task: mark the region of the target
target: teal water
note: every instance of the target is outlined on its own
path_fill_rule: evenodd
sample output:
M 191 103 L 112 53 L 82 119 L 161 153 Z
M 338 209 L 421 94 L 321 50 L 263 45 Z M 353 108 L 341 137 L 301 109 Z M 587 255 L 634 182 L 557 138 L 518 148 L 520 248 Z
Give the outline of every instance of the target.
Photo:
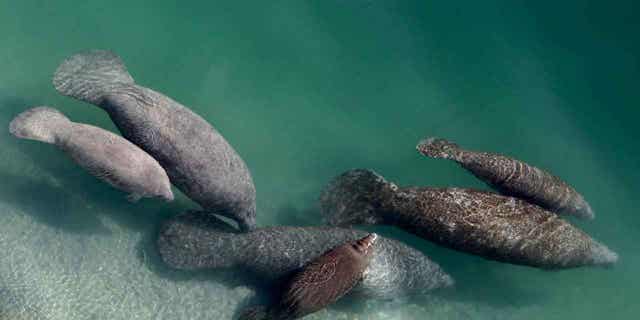
M 419 248 L 457 279 L 456 288 L 408 300 L 351 302 L 314 314 L 311 319 L 634 319 L 640 312 L 636 297 L 640 290 L 638 245 L 640 218 L 636 211 L 640 163 L 638 119 L 640 69 L 639 6 L 634 1 L 496 2 L 377 1 L 347 0 L 305 1 L 208 1 L 201 4 L 172 1 L 0 1 L 0 239 L 0 319 L 228 319 L 253 293 L 251 288 L 208 277 L 192 277 L 166 270 L 154 257 L 152 241 L 158 222 L 195 205 L 181 195 L 171 205 L 148 199 L 133 205 L 123 195 L 88 175 L 52 146 L 14 139 L 8 132 L 8 121 L 29 106 L 46 104 L 58 108 L 74 120 L 117 131 L 103 110 L 58 95 L 50 84 L 52 73 L 62 59 L 79 50 L 93 48 L 112 49 L 122 56 L 136 81 L 166 94 L 190 107 L 217 127 L 244 158 L 253 174 L 258 194 L 258 224 L 313 225 L 321 223 L 316 201 L 320 190 L 333 176 L 354 167 L 372 168 L 401 185 L 486 187 L 453 163 L 422 158 L 413 148 L 421 137 L 434 135 L 449 138 L 468 148 L 506 153 L 553 172 L 570 182 L 589 200 L 597 215 L 595 221 L 571 221 L 621 254 L 619 263 L 614 269 L 580 269 L 550 272 L 492 262 L 444 249 L 395 230 L 375 229 Z

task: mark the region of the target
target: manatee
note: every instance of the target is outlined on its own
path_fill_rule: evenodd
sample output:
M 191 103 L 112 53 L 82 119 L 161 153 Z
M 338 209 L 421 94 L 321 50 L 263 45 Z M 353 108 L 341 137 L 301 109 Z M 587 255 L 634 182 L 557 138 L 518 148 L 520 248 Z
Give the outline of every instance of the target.
M 585 219 L 593 219 L 595 215 L 589 204 L 577 191 L 564 181 L 548 172 L 518 160 L 504 156 L 492 153 L 470 151 L 462 149 L 455 143 L 440 138 L 430 138 L 420 141 L 416 148 L 419 152 L 426 156 L 433 158 L 451 159 L 496 190 L 505 195 L 521 198 L 554 212 L 574 216 Z
M 330 225 L 344 226 L 358 224 L 376 224 L 393 225 L 443 246 L 498 261 L 547 269 L 559 269 L 593 265 L 608 266 L 617 262 L 617 254 L 567 222 L 559 218 L 556 214 L 523 200 L 494 193 L 470 189 L 454 188 L 411 187 L 401 188 L 371 170 L 355 169 L 342 174 L 328 184 L 320 196 L 321 212 Z
M 235 219 L 243 231 L 255 228 L 255 188 L 249 171 L 245 163 L 223 136 L 205 120 L 184 106 L 159 92 L 136 84 L 119 57 L 110 51 L 93 50 L 74 55 L 65 60 L 58 68 L 53 78 L 53 84 L 60 93 L 98 106 L 106 111 L 123 136 L 153 156 L 167 172 L 172 183 L 186 195 L 208 211 Z
M 67 117 L 57 110 L 49 107 L 36 107 L 23 112 L 14 118 L 10 124 L 10 131 L 15 137 L 26 139 L 35 140 L 55 145 L 71 157 L 71 159 L 91 174 L 116 188 L 129 193 L 128 200 L 135 201 L 143 197 L 159 197 L 171 202 L 174 198 L 169 179 L 165 171 L 156 160 L 144 151 L 125 139 L 115 134 L 100 128 L 90 125 L 72 122 Z
M 161 259 L 170 267 L 183 270 L 233 270 L 256 278 L 265 284 L 275 284 L 326 251 L 341 244 L 367 236 L 367 232 L 351 229 L 322 226 L 312 227 L 297 227 L 283 226 L 258 228 L 250 232 L 239 232 L 213 215 L 194 211 L 189 211 L 163 222 L 157 240 L 157 246 Z M 421 252 L 394 240 L 378 236 L 375 249 L 362 281 L 354 288 L 354 293 L 360 297 L 390 298 L 423 293 L 433 289 L 447 287 L 453 285 L 453 279 Z
M 259 320 L 263 319 L 280 320 L 297 319 L 318 311 L 335 302 L 350 291 L 362 278 L 374 252 L 374 244 L 377 238 L 377 234 L 370 234 L 363 238 L 340 245 L 313 259 L 295 273 L 280 292 L 275 303 L 269 307 L 262 306 L 251 308 L 239 318 L 243 320 Z

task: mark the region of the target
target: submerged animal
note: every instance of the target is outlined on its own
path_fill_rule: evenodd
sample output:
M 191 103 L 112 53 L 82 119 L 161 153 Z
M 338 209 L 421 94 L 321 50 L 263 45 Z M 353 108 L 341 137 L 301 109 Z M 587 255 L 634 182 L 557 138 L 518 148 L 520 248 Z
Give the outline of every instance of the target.
M 14 118 L 10 124 L 10 131 L 15 137 L 26 139 L 35 140 L 55 145 L 67 154 L 78 164 L 94 176 L 106 182 L 116 188 L 129 193 L 128 200 L 135 201 L 143 197 L 159 197 L 169 201 L 174 199 L 169 179 L 165 171 L 155 159 L 141 149 L 120 136 L 100 128 L 85 124 L 72 122 L 67 117 L 57 110 L 49 107 L 36 107 L 23 112 Z
M 157 239 L 157 246 L 162 260 L 169 266 L 176 269 L 193 270 L 232 269 L 259 279 L 264 283 L 274 283 L 286 277 L 326 251 L 343 243 L 356 240 L 366 236 L 366 232 L 350 229 L 330 227 L 288 227 L 284 226 L 259 228 L 247 233 L 240 233 L 212 215 L 201 212 L 189 211 L 167 221 L 162 226 Z M 391 298 L 424 292 L 453 285 L 453 280 L 441 268 L 422 253 L 395 240 L 378 237 L 375 250 L 361 282 L 353 290 L 359 296 Z
M 64 61 L 55 72 L 53 84 L 60 93 L 98 106 L 105 110 L 121 132 L 123 136 L 153 156 L 166 170 L 172 183 L 190 198 L 199 204 L 207 211 L 234 219 L 242 230 L 248 230 L 255 227 L 255 188 L 249 171 L 245 163 L 223 136 L 201 117 L 179 103 L 156 91 L 136 84 L 119 57 L 112 52 L 95 50 L 74 55 Z
M 449 159 L 454 161 L 493 188 L 503 194 L 524 199 L 548 210 L 587 219 L 593 219 L 595 215 L 589 204 L 575 189 L 559 178 L 543 170 L 518 160 L 497 154 L 464 150 L 454 143 L 443 139 L 435 138 L 430 138 L 420 141 L 416 148 L 419 152 L 428 157 Z
M 549 269 L 558 269 L 592 265 L 612 265 L 619 259 L 615 253 L 580 230 L 560 218 L 555 214 L 521 199 L 471 189 L 415 187 L 400 188 L 371 170 L 356 169 L 347 172 L 334 179 L 324 190 L 320 199 L 322 212 L 329 224 L 341 226 L 357 224 L 383 224 L 396 226 L 421 237 L 447 247 L 498 261 Z
M 377 238 L 377 234 L 369 234 L 363 238 L 340 245 L 315 258 L 309 262 L 293 275 L 292 279 L 288 281 L 272 306 L 267 308 L 262 306 L 251 308 L 239 318 L 243 320 L 258 320 L 263 319 L 278 320 L 297 319 L 320 310 L 335 302 L 350 291 L 361 279 L 372 257 L 375 242 Z

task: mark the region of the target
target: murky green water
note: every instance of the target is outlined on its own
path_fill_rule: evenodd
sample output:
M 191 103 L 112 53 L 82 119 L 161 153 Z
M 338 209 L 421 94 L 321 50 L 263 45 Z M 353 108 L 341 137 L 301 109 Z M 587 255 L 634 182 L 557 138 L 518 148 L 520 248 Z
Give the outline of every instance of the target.
M 570 182 L 587 197 L 597 214 L 596 221 L 571 221 L 621 254 L 621 260 L 614 269 L 580 269 L 552 272 L 491 262 L 438 247 L 398 231 L 379 229 L 383 234 L 399 238 L 424 251 L 457 279 L 457 288 L 410 300 L 350 302 L 309 317 L 320 319 L 634 319 L 640 311 L 635 298 L 640 290 L 638 245 L 640 218 L 636 211 L 640 160 L 638 145 L 640 46 L 636 32 L 640 19 L 637 3 L 612 1 L 514 4 L 477 1 L 446 5 L 435 1 L 208 1 L 204 4 L 168 1 L 0 1 L 0 251 L 0 319 L 228 319 L 252 293 L 252 289 L 205 275 L 193 277 L 165 269 L 154 256 L 152 242 L 159 220 L 196 206 L 181 195 L 172 205 L 149 199 L 133 205 L 120 193 L 85 173 L 52 146 L 15 139 L 8 134 L 9 119 L 30 106 L 47 104 L 60 109 L 72 119 L 117 131 L 103 110 L 57 95 L 49 81 L 60 60 L 77 51 L 92 48 L 112 49 L 122 56 L 137 81 L 183 102 L 216 126 L 236 148 L 250 167 L 258 192 L 258 224 L 312 225 L 320 223 L 316 199 L 323 185 L 332 177 L 352 167 L 372 168 L 401 185 L 419 185 L 485 187 L 451 162 L 422 158 L 413 147 L 426 134 L 450 138 L 469 148 L 507 153 L 552 171 Z

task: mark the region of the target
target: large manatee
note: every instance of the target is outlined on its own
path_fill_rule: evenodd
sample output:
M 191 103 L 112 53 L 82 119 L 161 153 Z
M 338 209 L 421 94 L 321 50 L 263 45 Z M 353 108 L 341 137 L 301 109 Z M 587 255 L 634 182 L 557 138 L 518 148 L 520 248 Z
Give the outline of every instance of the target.
M 494 193 L 470 189 L 417 187 L 400 188 L 371 170 L 355 169 L 342 174 L 329 183 L 321 195 L 322 212 L 328 222 L 333 225 L 344 226 L 356 224 L 382 224 L 395 226 L 446 247 L 503 262 L 525 265 L 547 269 L 558 269 L 592 265 L 613 265 L 619 257 L 614 252 L 588 235 L 551 212 L 523 200 Z
M 167 172 L 172 183 L 190 198 L 199 204 L 208 211 L 235 219 L 243 230 L 255 228 L 255 189 L 249 170 L 242 159 L 218 131 L 197 114 L 163 94 L 135 83 L 120 58 L 110 51 L 94 50 L 73 55 L 62 63 L 54 74 L 53 83 L 56 89 L 61 93 L 100 107 L 105 110 L 124 136 L 157 159 Z

